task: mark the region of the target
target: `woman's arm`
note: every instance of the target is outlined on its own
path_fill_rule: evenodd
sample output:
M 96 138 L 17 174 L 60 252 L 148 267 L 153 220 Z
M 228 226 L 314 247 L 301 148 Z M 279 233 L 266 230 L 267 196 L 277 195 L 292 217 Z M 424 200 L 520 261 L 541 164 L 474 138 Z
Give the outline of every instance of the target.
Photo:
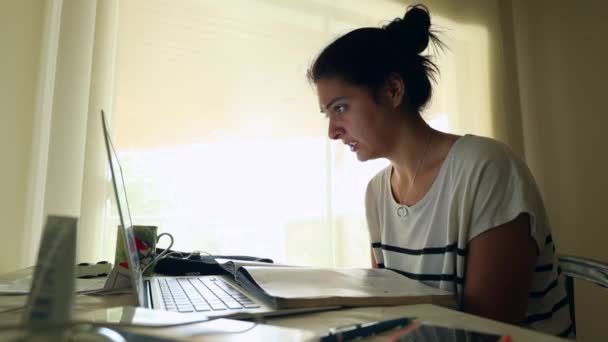
M 373 249 L 369 250 L 371 251 L 371 262 L 372 268 L 378 268 L 378 265 L 375 259 L 375 257 L 373 253 Z
M 537 248 L 534 240 L 530 235 L 530 217 L 526 214 L 522 214 L 513 221 L 489 230 L 474 238 L 469 242 L 463 300 L 464 311 L 477 315 L 513 324 L 522 324 L 525 317 L 530 289 L 537 255 Z

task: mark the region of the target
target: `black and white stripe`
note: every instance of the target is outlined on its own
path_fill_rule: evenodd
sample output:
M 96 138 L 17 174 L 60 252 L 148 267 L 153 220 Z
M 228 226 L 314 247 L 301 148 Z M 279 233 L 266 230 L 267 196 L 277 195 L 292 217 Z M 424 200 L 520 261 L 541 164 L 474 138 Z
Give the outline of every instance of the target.
M 371 243 L 372 248 L 379 248 L 379 249 L 398 253 L 410 255 L 440 254 L 452 253 L 455 252 L 461 256 L 466 256 L 467 252 L 466 249 L 459 249 L 456 243 L 451 244 L 444 247 L 428 247 L 420 249 L 413 249 L 394 246 L 389 245 L 378 242 Z
M 420 201 L 410 206 L 407 218 L 400 217 L 395 209 L 399 204 L 395 201 L 391 184 L 392 166 L 388 166 L 370 180 L 366 193 L 366 213 L 374 257 L 379 266 L 393 270 L 407 277 L 419 280 L 431 286 L 454 292 L 461 303 L 466 283 L 466 263 L 468 255 L 467 246 L 471 240 L 489 230 L 511 221 L 523 213 L 530 216 L 530 235 L 536 243 L 539 253 L 534 270 L 526 314 L 528 326 L 533 329 L 554 335 L 569 336 L 575 329 L 571 325 L 568 302 L 559 265 L 554 263 L 555 249 L 550 227 L 541 197 L 533 178 L 523 163 L 505 146 L 491 139 L 473 136 L 463 136 L 453 145 L 428 193 Z
M 370 245 L 375 251 L 381 253 L 385 262 L 379 263 L 378 267 L 390 269 L 409 278 L 421 281 L 430 285 L 446 289 L 446 286 L 453 291 L 462 293 L 465 283 L 465 277 L 458 274 L 456 267 L 450 272 L 441 273 L 424 271 L 420 272 L 414 272 L 407 268 L 387 267 L 386 262 L 388 259 L 391 265 L 400 264 L 405 266 L 413 262 L 421 261 L 424 256 L 427 262 L 429 257 L 441 259 L 450 258 L 457 262 L 464 264 L 468 252 L 466 248 L 458 248 L 457 243 L 452 243 L 442 247 L 411 248 L 391 245 L 379 242 L 374 242 Z M 545 280 L 545 283 L 537 284 L 529 293 L 530 301 L 541 303 L 554 303 L 540 312 L 529 312 L 525 319 L 525 324 L 531 327 L 541 326 L 548 323 L 554 316 L 569 313 L 568 298 L 563 293 L 562 289 L 559 285 L 559 267 L 556 267 L 549 255 L 553 255 L 551 245 L 553 241 L 550 235 L 545 238 L 545 248 L 542 254 L 547 254 L 547 258 L 541 256 L 534 270 L 535 274 L 540 274 L 535 278 Z M 570 322 L 567 327 L 555 332 L 555 335 L 565 337 L 571 336 L 574 328 Z M 548 259 L 549 262 L 540 262 Z

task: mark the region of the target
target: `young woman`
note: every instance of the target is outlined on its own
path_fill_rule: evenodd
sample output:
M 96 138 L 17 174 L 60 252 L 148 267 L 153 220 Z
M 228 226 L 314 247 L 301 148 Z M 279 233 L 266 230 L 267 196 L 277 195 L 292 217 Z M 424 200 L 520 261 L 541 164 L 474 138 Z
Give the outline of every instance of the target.
M 322 51 L 309 70 L 309 79 L 316 85 L 321 110 L 329 119 L 329 138 L 342 140 L 363 161 L 378 158 L 387 158 L 391 164 L 369 181 L 366 193 L 366 212 L 371 242 L 373 267 L 385 267 L 432 286 L 452 291 L 456 294 L 462 309 L 467 312 L 510 323 L 520 324 L 555 335 L 570 336 L 572 331 L 567 297 L 556 265 L 553 261 L 554 251 L 549 224 L 539 191 L 527 166 L 503 144 L 491 139 L 472 135 L 456 136 L 432 129 L 420 115 L 432 95 L 431 79 L 437 67 L 422 53 L 431 41 L 441 44 L 432 33 L 429 12 L 423 5 L 409 7 L 403 18 L 396 19 L 385 27 L 357 29 L 337 39 Z

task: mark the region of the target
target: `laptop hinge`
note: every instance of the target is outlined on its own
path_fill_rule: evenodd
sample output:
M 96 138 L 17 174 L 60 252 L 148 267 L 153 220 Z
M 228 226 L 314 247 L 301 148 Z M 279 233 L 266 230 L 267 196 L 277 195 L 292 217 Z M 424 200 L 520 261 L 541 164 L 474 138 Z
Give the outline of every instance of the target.
M 145 294 L 144 299 L 144 303 L 143 303 L 145 308 L 152 309 L 154 308 L 154 302 L 153 304 L 151 285 L 151 281 L 145 278 L 144 283 L 144 292 Z

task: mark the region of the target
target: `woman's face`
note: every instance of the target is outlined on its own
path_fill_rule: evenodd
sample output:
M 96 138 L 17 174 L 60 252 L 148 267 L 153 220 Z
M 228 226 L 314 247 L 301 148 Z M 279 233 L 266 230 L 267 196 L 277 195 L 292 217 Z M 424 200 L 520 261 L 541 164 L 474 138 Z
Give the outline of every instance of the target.
M 351 150 L 356 153 L 359 160 L 364 161 L 386 156 L 387 152 L 387 142 L 390 138 L 391 126 L 395 125 L 389 120 L 392 107 L 384 100 L 381 93 L 376 102 L 370 90 L 364 87 L 351 85 L 337 78 L 317 80 L 317 90 L 321 112 L 325 114 L 329 120 L 328 135 L 330 139 L 336 140 L 340 139 L 345 144 L 349 146 Z

